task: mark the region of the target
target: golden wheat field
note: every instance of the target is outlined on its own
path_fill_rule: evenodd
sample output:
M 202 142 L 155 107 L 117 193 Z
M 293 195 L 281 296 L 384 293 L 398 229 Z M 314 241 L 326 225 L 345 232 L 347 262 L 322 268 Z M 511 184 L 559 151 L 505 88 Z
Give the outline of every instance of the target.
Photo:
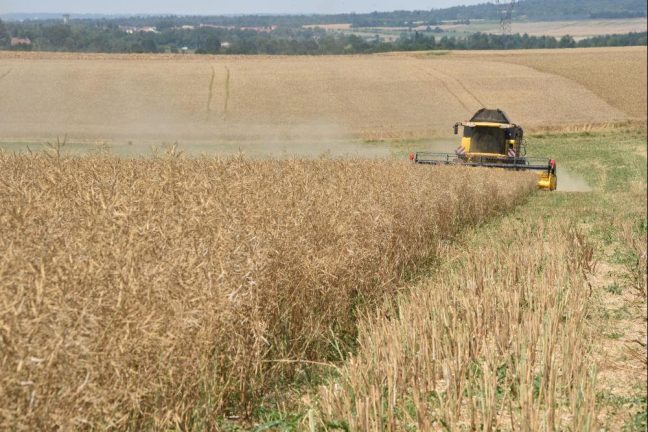
M 123 159 L 111 156 L 70 157 L 53 150 L 47 153 L 23 154 L 0 153 L 0 347 L 0 428 L 18 430 L 69 429 L 85 428 L 215 430 L 217 417 L 232 414 L 247 416 L 260 398 L 280 382 L 298 381 L 303 364 L 328 362 L 340 348 L 330 343 L 355 337 L 357 318 L 375 307 L 462 229 L 511 208 L 535 188 L 534 174 L 505 172 L 485 178 L 479 169 L 431 169 L 390 160 L 262 160 L 200 158 L 186 159 L 173 152 L 150 159 Z
M 532 57 L 521 52 L 404 54 L 334 57 L 239 57 L 92 55 L 40 53 L 0 53 L 0 135 L 3 141 L 43 141 L 66 135 L 72 140 L 213 142 L 220 141 L 363 138 L 368 139 L 449 136 L 452 123 L 467 119 L 481 106 L 505 108 L 514 120 L 530 128 L 616 122 L 646 118 L 646 47 L 534 52 Z
M 463 56 L 470 60 L 495 61 L 506 64 L 511 63 L 530 67 L 540 72 L 564 77 L 592 91 L 605 101 L 627 114 L 631 118 L 645 121 L 647 105 L 646 70 L 647 60 L 645 47 L 630 48 L 611 48 L 563 50 L 541 50 L 537 52 L 514 51 L 504 54 L 500 52 L 484 52 L 456 53 L 456 57 Z M 603 58 L 605 63 L 601 63 Z

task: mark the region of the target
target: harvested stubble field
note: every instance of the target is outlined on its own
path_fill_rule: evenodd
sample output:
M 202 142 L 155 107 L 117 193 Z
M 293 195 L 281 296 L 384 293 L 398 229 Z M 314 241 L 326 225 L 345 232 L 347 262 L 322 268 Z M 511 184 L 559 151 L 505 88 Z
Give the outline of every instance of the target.
M 527 34 L 531 36 L 552 36 L 558 38 L 567 35 L 571 36 L 576 40 L 581 40 L 585 38 L 604 35 L 646 32 L 647 24 L 646 18 L 628 18 L 626 19 L 599 19 L 568 21 L 517 21 L 512 23 L 512 33 Z M 353 28 L 351 24 L 331 24 L 333 25 L 309 26 L 303 26 L 309 28 L 319 27 L 329 31 L 340 32 L 346 34 L 354 34 L 365 37 L 373 37 L 377 34 L 388 40 L 397 40 L 401 34 L 414 31 L 425 32 L 429 26 L 423 25 L 414 28 L 406 27 L 375 27 Z M 445 31 L 445 36 L 463 37 L 478 32 L 496 34 L 501 34 L 501 26 L 499 20 L 495 21 L 473 21 L 468 24 L 450 23 L 440 23 L 438 27 Z
M 506 53 L 498 52 L 457 52 L 456 56 L 471 60 L 494 61 L 506 64 L 524 65 L 540 72 L 563 77 L 593 92 L 611 105 L 622 111 L 632 119 L 645 121 L 647 105 L 647 88 L 645 84 L 647 76 L 647 59 L 645 47 L 633 47 L 631 48 L 614 48 L 559 50 L 536 50 L 532 53 L 523 50 Z M 604 59 L 605 64 L 600 63 Z
M 482 106 L 505 108 L 513 119 L 529 128 L 646 120 L 646 47 L 523 52 L 403 54 L 306 57 L 268 57 L 107 55 L 38 53 L 0 53 L 0 135 L 3 141 L 46 141 L 66 134 L 73 140 L 202 142 L 254 140 L 343 139 L 357 138 L 370 139 L 447 136 L 454 121 L 465 120 Z
M 527 430 L 531 431 L 584 430 L 645 431 L 647 419 L 646 302 L 646 129 L 610 129 L 603 132 L 584 132 L 534 136 L 532 151 L 555 155 L 574 176 L 581 176 L 591 188 L 586 193 L 539 193 L 522 206 L 467 233 L 442 253 L 435 272 L 402 292 L 398 300 L 364 316 L 359 323 L 358 350 L 327 384 L 311 390 L 299 409 L 310 417 L 302 422 L 327 430 L 399 431 L 410 430 Z
M 0 153 L 0 376 L 0 428 L 18 430 L 96 428 L 217 429 L 220 415 L 246 416 L 264 394 L 301 378 L 304 364 L 339 360 L 345 343 L 355 336 L 358 316 L 382 303 L 454 234 L 518 203 L 534 188 L 535 176 L 522 173 L 490 172 L 487 180 L 478 169 L 429 169 L 395 161 L 328 160 L 251 161 L 244 159 L 184 159 L 173 153 L 155 159 L 122 159 L 109 156 L 65 157 L 55 151 L 45 154 L 24 155 Z
M 601 19 L 566 21 L 547 21 L 513 22 L 512 27 L 512 33 L 528 34 L 532 36 L 551 36 L 559 38 L 568 34 L 577 40 L 600 35 L 621 34 L 633 32 L 646 32 L 647 26 L 646 18 L 630 18 L 628 19 Z M 483 23 L 459 24 L 450 24 L 440 25 L 444 30 L 461 31 L 469 33 L 481 32 L 497 34 L 501 32 L 500 22 L 485 22 Z M 423 26 L 419 31 L 424 31 L 427 26 Z
M 493 238 L 474 242 L 470 248 L 452 250 L 443 261 L 449 266 L 435 278 L 427 279 L 396 303 L 372 315 L 360 325 L 359 351 L 343 369 L 340 379 L 321 390 L 320 409 L 329 425 L 341 418 L 352 431 L 508 430 L 538 431 L 564 430 L 593 431 L 597 420 L 596 371 L 590 353 L 593 338 L 586 318 L 592 314 L 591 290 L 586 277 L 594 268 L 593 247 L 573 225 L 547 227 L 541 220 L 531 222 L 511 217 L 494 229 Z
M 633 32 L 647 32 L 647 23 L 646 18 L 631 18 L 629 19 L 611 19 L 571 21 L 532 22 L 516 23 L 512 26 L 512 32 L 516 33 L 540 36 L 544 35 L 558 37 L 569 35 L 573 37 L 577 40 L 600 35 L 621 34 Z M 497 33 L 498 30 L 492 29 L 491 33 Z

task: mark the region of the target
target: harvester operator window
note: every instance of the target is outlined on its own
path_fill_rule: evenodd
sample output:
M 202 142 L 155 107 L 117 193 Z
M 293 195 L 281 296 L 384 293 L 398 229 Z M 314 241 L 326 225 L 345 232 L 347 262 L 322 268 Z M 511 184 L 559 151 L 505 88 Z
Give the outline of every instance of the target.
M 471 152 L 481 153 L 506 154 L 506 147 L 505 130 L 497 127 L 475 127 L 472 132 L 471 145 Z
M 463 137 L 467 138 L 471 138 L 472 136 L 472 132 L 473 128 L 471 127 L 465 126 L 463 132 Z

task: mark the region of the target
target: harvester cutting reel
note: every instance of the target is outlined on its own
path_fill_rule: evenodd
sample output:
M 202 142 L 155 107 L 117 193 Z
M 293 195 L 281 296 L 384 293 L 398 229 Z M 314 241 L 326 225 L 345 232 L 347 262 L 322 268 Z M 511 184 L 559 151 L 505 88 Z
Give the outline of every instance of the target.
M 538 185 L 539 189 L 554 191 L 557 187 L 556 164 L 554 159 L 518 157 L 500 157 L 478 156 L 466 154 L 436 153 L 430 152 L 418 152 L 410 154 L 410 160 L 416 164 L 429 165 L 457 165 L 475 167 L 495 168 L 520 171 L 537 171 L 539 174 Z

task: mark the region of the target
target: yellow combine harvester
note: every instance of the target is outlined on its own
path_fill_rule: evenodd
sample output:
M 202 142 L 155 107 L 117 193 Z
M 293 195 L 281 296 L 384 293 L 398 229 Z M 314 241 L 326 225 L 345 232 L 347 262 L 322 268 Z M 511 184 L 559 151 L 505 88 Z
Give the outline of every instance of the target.
M 557 186 L 556 165 L 554 160 L 538 158 L 527 158 L 523 130 L 520 126 L 512 123 L 504 112 L 498 109 L 492 110 L 484 108 L 478 111 L 469 122 L 456 123 L 453 128 L 456 135 L 459 131 L 459 127 L 463 126 L 463 136 L 460 145 L 454 154 L 421 152 L 410 155 L 411 160 L 419 164 L 428 164 L 433 165 L 450 164 L 520 170 L 533 170 L 539 172 L 538 187 L 543 190 L 555 190 Z

